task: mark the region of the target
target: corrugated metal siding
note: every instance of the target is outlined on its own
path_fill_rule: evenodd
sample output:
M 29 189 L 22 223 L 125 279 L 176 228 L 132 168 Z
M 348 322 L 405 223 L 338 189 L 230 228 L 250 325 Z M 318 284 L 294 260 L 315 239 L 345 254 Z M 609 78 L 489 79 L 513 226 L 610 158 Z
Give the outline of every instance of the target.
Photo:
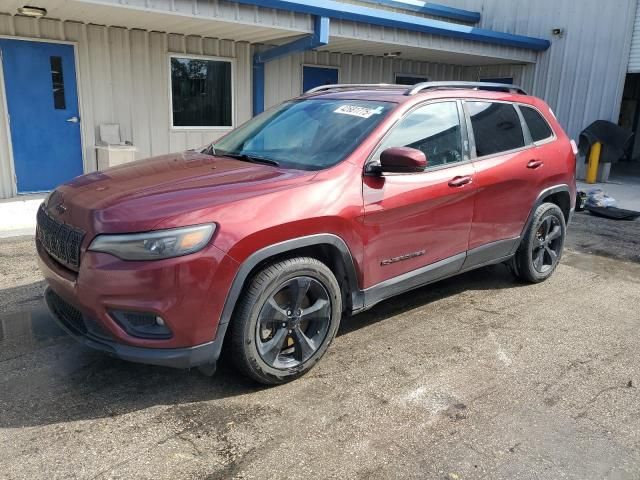
M 617 123 L 628 60 L 634 20 L 636 16 L 636 0 L 582 0 L 578 2 L 567 0 L 538 0 L 534 2 L 517 2 L 517 9 L 512 0 L 437 0 L 441 4 L 481 12 L 481 19 L 478 27 L 500 31 L 551 39 L 552 45 L 548 51 L 539 53 L 531 89 L 532 93 L 545 99 L 551 106 L 569 135 L 576 138 L 581 130 L 596 119 L 606 119 Z M 552 36 L 552 28 L 564 28 L 564 35 L 560 37 Z
M 640 73 L 640 4 L 636 9 L 634 25 L 629 57 L 628 72 L 631 73 Z
M 394 83 L 396 73 L 414 74 L 427 76 L 431 80 L 460 80 L 464 78 L 464 67 L 460 66 L 403 60 L 398 58 L 389 58 L 339 53 L 309 51 L 282 58 L 266 64 L 265 73 L 265 107 L 268 108 L 290 98 L 300 95 L 302 91 L 302 65 L 311 65 L 339 67 L 339 82 L 344 83 Z
M 487 78 L 504 78 L 509 77 L 513 78 L 513 83 L 522 87 L 525 91 L 530 92 L 533 90 L 533 86 L 535 73 L 535 65 L 531 64 L 525 65 L 493 65 L 478 67 L 464 67 L 464 80 L 471 81 L 478 81 Z
M 84 151 L 85 171 L 92 171 L 96 169 L 95 146 L 97 128 L 102 123 L 120 123 L 123 139 L 131 140 L 138 149 L 137 157 L 141 158 L 203 145 L 223 134 L 222 130 L 171 130 L 170 126 L 168 53 L 181 53 L 235 58 L 235 120 L 238 125 L 251 117 L 251 49 L 248 43 L 193 36 L 171 35 L 163 33 L 142 31 L 44 19 L 39 21 L 22 17 L 0 15 L 0 35 L 13 35 L 24 37 L 77 42 L 82 127 L 85 147 Z M 11 196 L 14 190 L 7 136 L 6 113 L 0 102 L 0 198 Z

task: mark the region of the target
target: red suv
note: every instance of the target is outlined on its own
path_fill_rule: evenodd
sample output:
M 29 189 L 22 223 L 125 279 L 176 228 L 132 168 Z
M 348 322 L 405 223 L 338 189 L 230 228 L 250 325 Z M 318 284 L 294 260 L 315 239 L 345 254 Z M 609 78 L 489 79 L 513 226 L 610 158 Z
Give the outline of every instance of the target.
M 575 196 L 575 145 L 568 139 L 547 104 L 510 85 L 457 82 L 429 82 L 410 87 L 395 85 L 333 85 L 320 87 L 261 114 L 203 150 L 163 156 L 81 176 L 53 191 L 38 211 L 37 245 L 41 269 L 48 283 L 46 301 L 55 318 L 71 334 L 86 345 L 124 359 L 144 363 L 213 371 L 223 346 L 240 371 L 263 383 L 280 383 L 303 375 L 323 356 L 336 333 L 342 316 L 360 312 L 387 298 L 470 269 L 506 261 L 518 277 L 532 283 L 548 279 L 559 262 Z

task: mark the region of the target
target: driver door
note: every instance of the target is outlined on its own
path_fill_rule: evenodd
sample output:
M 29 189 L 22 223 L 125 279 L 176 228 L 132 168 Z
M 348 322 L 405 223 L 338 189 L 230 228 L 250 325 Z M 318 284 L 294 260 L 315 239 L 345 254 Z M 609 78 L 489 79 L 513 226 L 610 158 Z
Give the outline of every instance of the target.
M 365 253 L 367 259 L 364 273 L 366 288 L 376 285 L 385 288 L 387 295 L 398 293 L 389 290 L 403 291 L 409 282 L 418 285 L 456 272 L 461 268 L 468 246 L 474 208 L 474 199 L 477 187 L 474 181 L 474 168 L 470 160 L 467 146 L 465 122 L 461 102 L 449 100 L 422 105 L 412 110 L 391 130 L 370 161 L 379 161 L 381 151 L 391 147 L 409 147 L 421 150 L 427 157 L 427 167 L 424 172 L 404 174 L 386 173 L 376 176 L 365 175 L 363 180 L 364 220 L 367 242 Z

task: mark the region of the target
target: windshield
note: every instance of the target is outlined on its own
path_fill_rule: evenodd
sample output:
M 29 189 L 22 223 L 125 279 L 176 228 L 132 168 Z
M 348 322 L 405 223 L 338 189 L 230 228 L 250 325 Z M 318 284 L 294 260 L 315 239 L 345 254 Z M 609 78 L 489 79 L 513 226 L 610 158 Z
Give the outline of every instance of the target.
M 370 133 L 393 107 L 393 103 L 372 101 L 317 99 L 303 99 L 305 100 L 287 102 L 261 114 L 227 135 L 212 146 L 216 155 L 228 155 L 243 159 L 267 162 L 290 168 L 309 170 L 318 170 L 335 165 L 348 156 Z

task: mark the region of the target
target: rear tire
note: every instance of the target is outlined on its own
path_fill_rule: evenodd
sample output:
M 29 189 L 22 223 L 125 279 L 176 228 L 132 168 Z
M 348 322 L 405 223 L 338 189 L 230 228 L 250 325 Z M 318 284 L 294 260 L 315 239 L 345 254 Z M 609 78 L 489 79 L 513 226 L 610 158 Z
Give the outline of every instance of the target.
M 509 262 L 510 267 L 515 275 L 525 281 L 532 283 L 538 283 L 544 281 L 552 275 L 561 259 L 566 233 L 566 225 L 563 213 L 559 207 L 552 203 L 544 203 L 535 209 L 531 224 L 527 230 L 515 255 Z
M 242 373 L 263 384 L 281 384 L 300 377 L 310 370 L 324 355 L 337 331 L 342 313 L 342 298 L 339 284 L 331 270 L 321 262 L 311 257 L 296 257 L 269 265 L 256 274 L 250 281 L 235 311 L 231 326 L 230 354 L 235 365 Z

